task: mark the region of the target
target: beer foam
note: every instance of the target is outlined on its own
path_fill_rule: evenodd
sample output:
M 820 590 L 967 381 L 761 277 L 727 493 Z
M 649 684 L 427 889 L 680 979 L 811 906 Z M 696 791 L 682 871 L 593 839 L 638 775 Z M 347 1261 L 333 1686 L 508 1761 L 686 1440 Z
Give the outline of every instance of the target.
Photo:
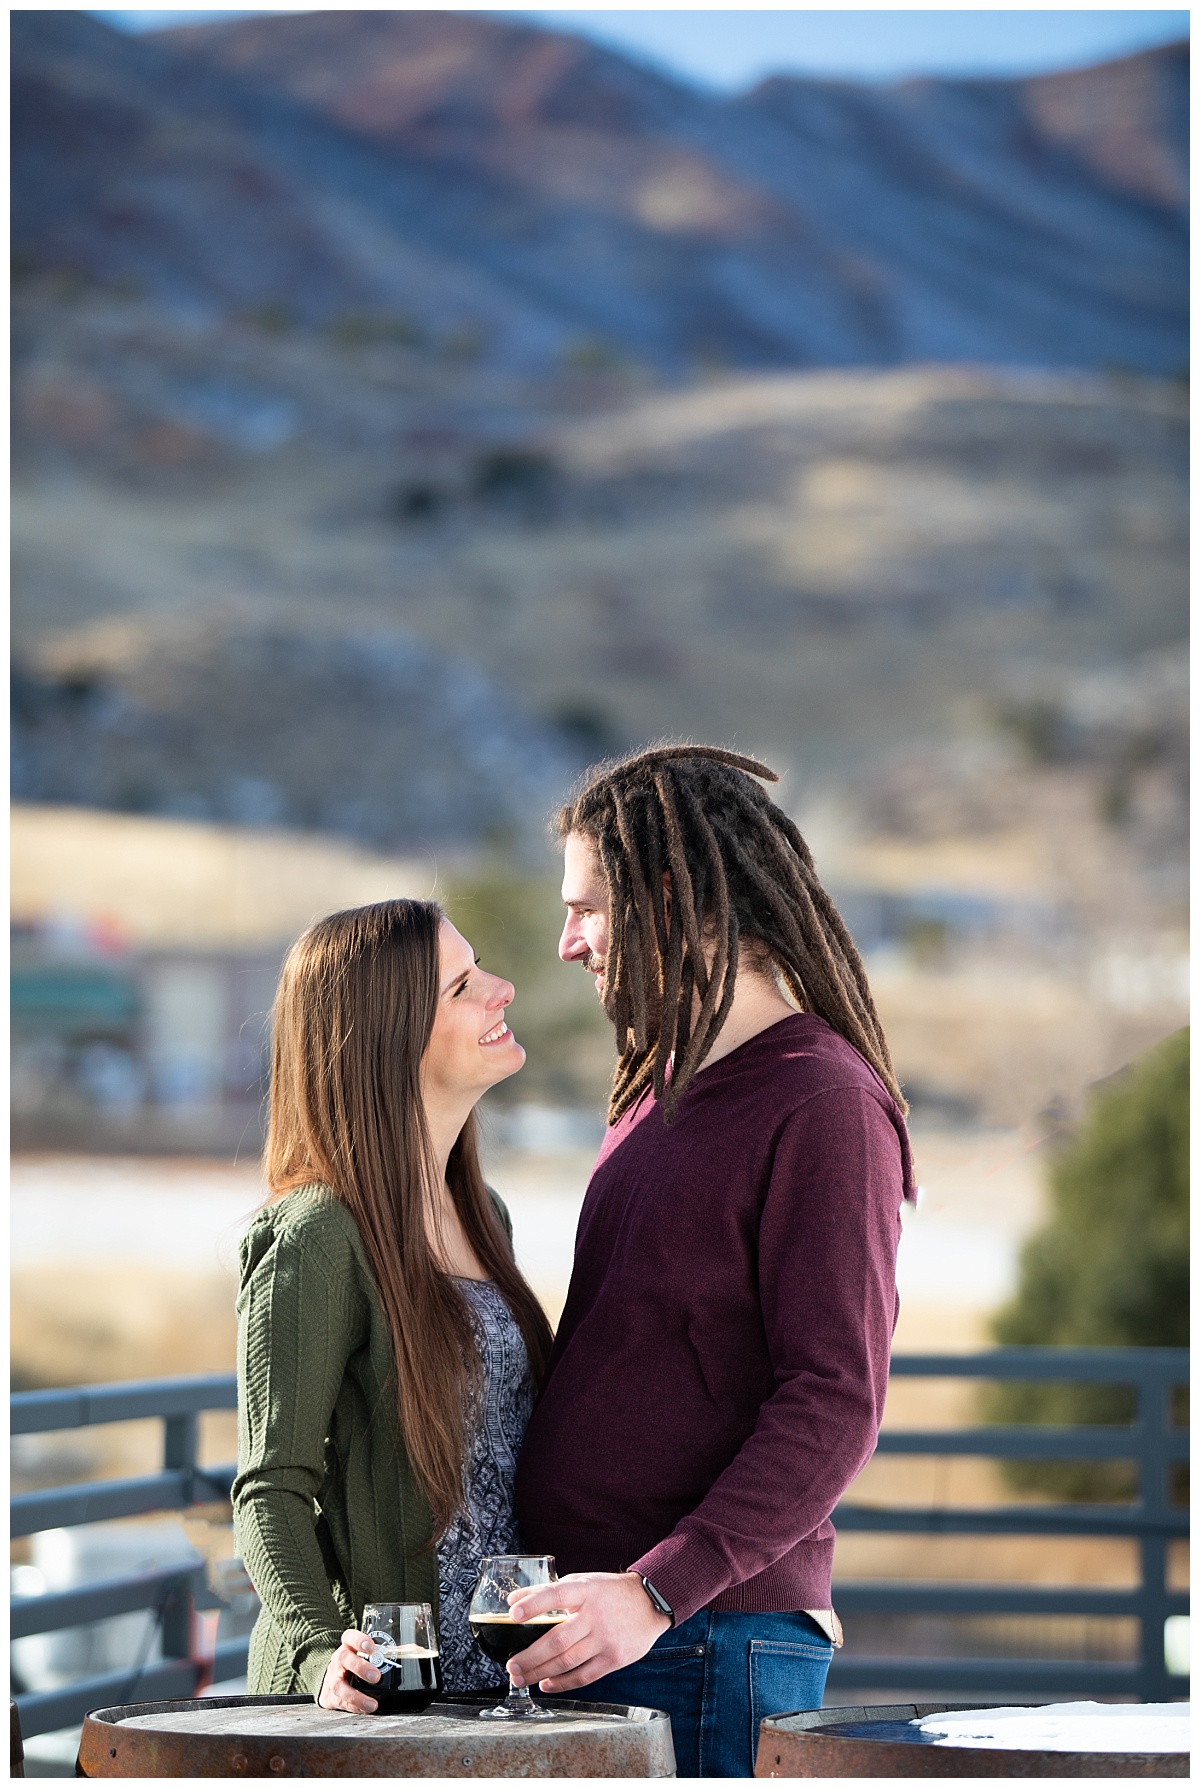
M 569 1611 L 561 1610 L 552 1610 L 542 1614 L 536 1614 L 521 1622 L 515 1621 L 510 1613 L 470 1613 L 470 1620 L 477 1623 L 504 1624 L 518 1628 L 528 1626 L 559 1624 L 569 1617 Z

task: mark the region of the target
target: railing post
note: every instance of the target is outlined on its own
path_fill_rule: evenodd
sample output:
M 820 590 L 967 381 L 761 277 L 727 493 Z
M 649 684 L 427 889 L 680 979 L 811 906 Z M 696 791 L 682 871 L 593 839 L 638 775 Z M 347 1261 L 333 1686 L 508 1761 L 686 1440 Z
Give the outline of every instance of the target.
M 1170 1419 L 1171 1383 L 1150 1358 L 1145 1360 L 1136 1383 L 1139 1448 L 1139 1497 L 1143 1514 L 1150 1518 L 1166 1516 L 1171 1506 L 1170 1485 L 1171 1466 L 1167 1442 Z M 1165 1624 L 1168 1612 L 1167 1591 L 1167 1538 L 1163 1532 L 1143 1534 L 1140 1543 L 1141 1596 L 1141 1693 L 1150 1702 L 1166 1701 L 1172 1692 L 1165 1657 Z
M 161 1626 L 163 1658 L 188 1658 L 192 1648 L 193 1599 L 190 1589 L 171 1593 L 164 1605 Z M 198 1417 L 194 1412 L 165 1417 L 164 1469 L 193 1473 L 197 1463 L 198 1441 Z M 191 1499 L 191 1487 L 189 1482 L 187 1500 Z
M 198 1439 L 198 1416 L 190 1412 L 164 1417 L 164 1469 L 192 1471 L 197 1464 Z

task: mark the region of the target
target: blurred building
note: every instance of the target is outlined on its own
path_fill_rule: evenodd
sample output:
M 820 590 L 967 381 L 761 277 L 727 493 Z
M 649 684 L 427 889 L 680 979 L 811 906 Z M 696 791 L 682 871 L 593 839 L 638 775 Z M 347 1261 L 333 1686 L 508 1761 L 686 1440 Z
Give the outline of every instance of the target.
M 388 897 L 429 895 L 436 875 L 432 862 L 384 858 L 328 839 L 79 809 L 17 806 L 12 820 L 12 1100 L 14 1141 L 18 1147 L 66 1146 L 197 1149 L 257 1146 L 268 1055 L 268 1017 L 283 951 L 304 927 L 323 913 Z

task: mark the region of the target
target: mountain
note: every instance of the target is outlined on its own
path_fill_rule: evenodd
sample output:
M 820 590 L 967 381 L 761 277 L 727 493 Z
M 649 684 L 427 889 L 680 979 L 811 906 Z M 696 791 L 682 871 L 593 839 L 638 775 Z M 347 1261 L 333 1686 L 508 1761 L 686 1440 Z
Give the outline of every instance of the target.
M 920 81 L 889 87 L 779 78 L 736 100 L 702 94 L 570 35 L 466 13 L 398 12 L 277 14 L 125 39 L 82 13 L 13 14 L 14 239 L 20 271 L 56 269 L 207 315 L 256 309 L 321 327 L 363 317 L 444 340 L 495 364 L 526 370 L 625 358 L 674 377 L 703 363 L 756 368 L 946 360 L 1178 371 L 1187 359 L 1185 187 L 1187 50 L 1183 44 L 1074 74 L 1021 81 Z
M 412 227 L 397 230 L 395 220 L 430 208 L 433 196 L 393 158 L 378 155 L 294 106 L 239 87 L 165 54 L 156 42 L 118 34 L 83 13 L 28 12 L 12 20 L 13 246 L 17 283 L 52 274 L 69 287 L 139 298 L 173 315 L 213 324 L 223 317 L 278 313 L 310 325 L 361 314 L 394 313 L 411 298 L 445 330 L 476 325 L 483 315 L 516 353 L 527 358 L 549 352 L 542 313 L 468 266 L 420 242 Z

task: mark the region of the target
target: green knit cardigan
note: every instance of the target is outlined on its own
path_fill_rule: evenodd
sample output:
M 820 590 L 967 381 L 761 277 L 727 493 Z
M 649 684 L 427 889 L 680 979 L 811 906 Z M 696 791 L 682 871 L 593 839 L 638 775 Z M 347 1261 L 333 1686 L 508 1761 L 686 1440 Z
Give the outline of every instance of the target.
M 238 1301 L 239 1447 L 232 1497 L 237 1544 L 263 1605 L 250 1641 L 249 1688 L 252 1693 L 317 1693 L 344 1629 L 358 1625 L 365 1604 L 381 1600 L 429 1602 L 438 1613 L 438 1569 L 428 1505 L 415 1477 L 398 1427 L 391 1337 L 356 1222 L 347 1207 L 323 1184 L 296 1189 L 257 1215 L 242 1242 Z M 497 1211 L 511 1240 L 509 1213 L 493 1193 Z

